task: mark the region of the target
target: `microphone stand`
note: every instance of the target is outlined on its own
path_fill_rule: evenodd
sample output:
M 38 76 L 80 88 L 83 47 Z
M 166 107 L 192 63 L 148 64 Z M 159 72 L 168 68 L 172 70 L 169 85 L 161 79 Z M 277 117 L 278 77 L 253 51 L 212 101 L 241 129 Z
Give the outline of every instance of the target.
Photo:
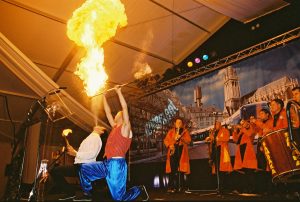
M 178 171 L 178 169 L 180 166 L 180 160 L 182 152 L 181 150 L 181 155 L 179 151 L 180 151 L 179 147 L 180 147 L 179 143 L 183 135 L 183 132 L 185 131 L 182 131 L 179 138 L 177 139 L 175 144 L 178 145 L 175 148 L 175 152 L 177 149 L 177 171 L 176 171 L 178 175 L 177 178 L 178 176 L 178 191 L 182 190 L 181 189 L 181 175 L 180 168 Z
M 40 181 L 39 178 L 41 177 L 42 173 L 40 172 L 38 172 L 37 176 L 35 178 L 35 182 L 33 187 L 29 195 L 28 200 L 29 201 L 34 201 L 38 200 L 37 195 L 38 195 L 36 189 L 38 189 L 39 183 L 43 182 L 45 183 L 47 179 L 46 177 L 46 180 L 41 179 Z M 53 161 L 51 163 L 48 167 L 48 170 L 46 167 L 46 172 L 49 172 L 55 164 L 61 157 L 62 156 L 66 153 L 66 149 L 64 149 L 64 151 L 60 153 L 58 157 Z M 43 164 L 41 161 L 40 169 L 41 171 L 42 164 Z M 38 184 L 37 182 L 38 180 Z M 43 168 L 42 169 L 43 171 Z
M 178 149 L 177 154 L 177 171 L 176 171 L 178 175 L 177 178 L 178 176 L 178 187 L 177 185 L 179 193 L 181 189 L 181 183 L 180 176 L 181 178 L 180 174 L 181 176 L 180 169 L 178 169 L 180 166 L 180 155 L 179 150 L 180 152 L 179 147 L 180 147 L 178 142 L 177 146 L 178 147 L 174 149 Z
M 219 168 L 219 162 L 220 164 L 219 160 L 218 149 L 216 141 L 215 142 L 215 160 L 216 158 L 215 162 L 215 166 L 217 181 L 217 186 L 216 191 L 219 196 L 220 193 L 220 183 Z
M 41 146 L 44 141 L 44 135 L 41 135 L 47 132 L 46 131 L 47 119 L 48 117 L 46 113 L 45 114 L 46 101 L 46 97 L 43 97 L 42 99 L 38 101 L 40 103 L 40 107 L 43 109 L 41 115 L 40 119 L 41 125 L 39 135 L 39 139 L 38 144 L 36 165 L 35 177 L 33 182 L 33 186 L 31 191 L 29 194 L 28 201 L 37 201 L 38 199 L 38 192 L 37 190 L 39 186 L 38 179 L 41 175 L 41 174 L 38 169 L 39 162 L 41 162 L 40 169 L 41 169 L 42 164 L 42 160 L 40 160 L 40 150 Z
M 220 193 L 220 186 L 219 165 L 218 159 L 219 159 L 217 150 L 217 146 L 216 141 L 214 146 L 215 152 L 215 163 L 214 161 L 216 174 L 217 182 L 217 188 L 212 190 L 191 190 L 189 189 L 190 192 L 212 192 L 210 193 L 200 194 L 204 196 L 210 195 L 212 195 L 216 194 L 217 196 L 221 196 L 222 198 L 222 195 Z M 214 134 L 214 142 L 216 138 Z M 213 144 L 213 142 L 210 143 Z
M 38 102 L 40 106 L 38 106 L 42 109 L 40 118 L 41 126 L 39 135 L 39 139 L 37 153 L 36 167 L 35 176 L 32 189 L 30 193 L 29 194 L 28 201 L 37 201 L 39 198 L 39 194 L 37 190 L 40 182 L 37 180 L 40 178 L 41 174 L 38 169 L 39 163 L 41 161 L 40 170 L 42 165 L 42 160 L 40 160 L 40 150 L 41 146 L 44 141 L 44 135 L 42 135 L 42 133 L 46 133 L 47 121 L 49 117 L 49 115 L 47 112 L 46 108 L 47 104 L 47 100 L 46 99 L 48 95 L 52 95 L 60 92 L 61 89 L 66 89 L 66 87 L 58 87 L 60 88 L 53 89 L 47 92 L 45 96 L 43 96 L 40 100 L 36 101 Z M 66 137 L 65 140 L 67 141 Z
M 60 153 L 58 157 L 56 158 L 55 159 L 55 160 L 50 163 L 52 164 L 49 164 L 48 169 L 48 170 L 52 170 L 51 169 L 60 158 L 66 153 L 67 149 L 64 149 L 64 151 Z
M 60 155 L 56 157 L 54 161 L 51 162 L 51 164 L 49 164 L 48 169 L 49 170 L 53 169 L 52 168 L 59 159 L 66 153 L 67 149 L 66 147 L 69 145 L 70 145 L 68 140 L 67 137 L 68 136 L 63 135 L 64 140 L 65 144 L 63 151 L 59 154 Z

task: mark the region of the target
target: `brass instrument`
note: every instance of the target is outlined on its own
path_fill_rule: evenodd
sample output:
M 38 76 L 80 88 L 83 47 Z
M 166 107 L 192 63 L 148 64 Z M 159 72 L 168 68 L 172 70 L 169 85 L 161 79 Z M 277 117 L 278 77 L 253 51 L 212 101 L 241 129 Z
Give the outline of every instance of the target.
M 209 165 L 212 166 L 213 166 L 213 165 L 214 161 L 213 163 L 214 156 L 213 152 L 214 146 L 214 141 L 215 143 L 214 137 L 214 133 L 216 132 L 215 128 L 211 129 L 210 128 L 209 135 L 205 140 L 208 144 L 208 153 Z
M 293 134 L 296 133 L 294 129 L 297 128 L 300 130 L 299 126 L 300 118 L 300 104 L 297 102 L 293 100 L 292 100 L 287 103 L 286 109 L 288 125 L 288 129 L 290 142 L 290 148 L 292 149 L 292 153 L 294 158 L 300 159 L 299 142 L 295 141 L 295 139 L 296 135 L 300 135 L 300 134 Z M 294 114 L 290 113 L 293 112 L 290 110 L 293 110 Z

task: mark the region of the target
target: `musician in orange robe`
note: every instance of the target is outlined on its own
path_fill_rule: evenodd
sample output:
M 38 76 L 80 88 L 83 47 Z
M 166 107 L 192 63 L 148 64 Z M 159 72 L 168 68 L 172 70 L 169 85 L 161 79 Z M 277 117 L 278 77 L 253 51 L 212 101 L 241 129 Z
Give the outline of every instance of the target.
M 256 131 L 252 125 L 246 120 L 241 120 L 240 124 L 241 124 L 240 130 L 238 130 L 235 126 L 233 133 L 233 141 L 237 143 L 235 158 L 234 166 L 234 170 L 239 171 L 241 171 L 245 174 L 242 181 L 246 183 L 245 188 L 244 186 L 246 192 L 250 193 L 254 191 L 255 185 L 253 172 L 257 169 L 257 160 L 256 155 L 253 144 L 254 138 L 256 134 Z
M 191 137 L 188 131 L 185 127 L 181 119 L 176 119 L 175 124 L 173 128 L 169 130 L 164 140 L 164 143 L 168 150 L 167 152 L 166 167 L 166 171 L 169 175 L 169 187 L 168 192 L 174 193 L 176 190 L 179 191 L 183 188 L 182 186 L 184 182 L 182 178 L 190 173 L 190 167 L 188 149 L 188 145 L 191 141 Z
M 256 153 L 258 165 L 258 169 L 257 176 L 258 182 L 256 183 L 258 188 L 258 190 L 263 191 L 266 193 L 271 191 L 272 187 L 272 180 L 271 182 L 272 177 L 269 166 L 266 159 L 262 145 L 262 140 L 268 133 L 272 132 L 273 124 L 273 119 L 269 110 L 269 109 L 264 108 L 259 111 L 258 115 L 258 119 L 253 118 L 255 117 L 250 117 L 250 121 L 254 124 L 255 124 L 258 129 L 258 134 L 257 151 Z
M 258 116 L 259 116 L 258 119 L 255 119 L 251 120 L 260 130 L 258 131 L 259 137 L 264 137 L 267 133 L 272 132 L 273 128 L 273 119 L 271 115 L 271 112 L 267 109 L 264 108 L 260 110 Z
M 214 174 L 216 173 L 216 169 L 218 169 L 219 173 L 220 190 L 218 191 L 222 192 L 225 188 L 224 184 L 226 180 L 226 173 L 230 173 L 233 169 L 232 168 L 230 156 L 228 144 L 230 137 L 230 133 L 228 129 L 222 126 L 220 121 L 216 121 L 215 124 L 213 131 L 210 134 L 205 140 L 210 143 L 210 151 L 211 149 L 210 156 L 211 154 L 210 159 L 211 159 L 213 164 L 212 167 L 212 173 Z
M 280 99 L 276 99 L 278 98 L 274 99 L 270 102 L 270 108 L 273 119 L 273 131 L 285 128 L 289 127 L 288 126 L 287 118 L 286 114 L 286 111 L 284 107 L 284 102 Z
M 257 161 L 253 145 L 253 141 L 256 134 L 255 131 L 249 122 L 245 120 L 241 120 L 241 126 L 242 126 L 239 132 L 238 133 L 235 129 L 233 132 L 233 141 L 237 143 L 236 155 L 235 157 L 234 170 L 239 170 L 243 168 L 256 169 L 257 169 Z
M 263 149 L 261 146 L 261 139 L 267 134 L 273 131 L 273 119 L 269 110 L 264 108 L 260 110 L 258 116 L 259 116 L 257 120 L 253 117 L 250 118 L 251 123 L 253 123 L 258 129 L 258 137 L 257 150 L 258 170 L 270 171 L 269 170 L 263 151 Z
M 296 131 L 297 133 L 297 130 L 299 135 L 300 121 L 300 86 L 296 86 L 298 87 L 294 87 L 292 90 L 293 97 L 292 100 L 296 101 L 297 104 L 298 102 L 298 106 L 294 107 L 296 108 L 291 108 L 291 115 L 292 123 L 293 127 L 297 129 Z

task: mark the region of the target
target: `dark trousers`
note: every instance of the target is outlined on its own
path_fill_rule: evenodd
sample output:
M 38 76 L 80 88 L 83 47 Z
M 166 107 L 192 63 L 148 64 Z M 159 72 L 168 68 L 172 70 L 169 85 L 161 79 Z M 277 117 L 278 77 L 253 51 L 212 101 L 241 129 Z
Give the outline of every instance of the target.
M 66 181 L 65 177 L 78 177 L 78 165 L 61 165 L 56 167 L 55 167 L 48 173 L 50 173 L 50 177 L 53 185 L 52 190 L 54 189 L 57 192 L 69 194 L 74 194 L 75 192 L 75 188 Z
M 258 139 L 257 147 L 257 151 L 256 155 L 258 164 L 258 168 L 262 170 L 266 170 L 267 164 L 267 162 L 264 154 L 260 149 L 262 143 L 261 142 L 261 138 Z
M 221 146 L 219 146 L 215 148 L 214 147 L 215 151 L 213 153 L 214 156 L 212 158 L 215 164 L 215 168 L 217 173 L 218 171 L 219 179 L 219 191 L 222 192 L 227 188 L 228 190 L 228 184 L 226 184 L 227 182 L 227 173 L 222 171 L 220 171 L 220 166 L 221 150 Z
M 175 150 L 174 154 L 170 156 L 171 172 L 169 175 L 169 188 L 178 190 L 187 188 L 187 175 L 183 175 L 185 174 L 181 172 L 179 172 L 179 165 L 182 152 L 183 146 L 175 145 Z
M 255 171 L 254 169 L 244 168 L 242 170 L 245 174 L 242 175 L 241 180 L 243 181 L 242 184 L 243 184 L 242 187 L 243 187 L 242 191 L 248 193 L 254 193 L 256 192 L 256 188 L 258 188 L 254 185 L 256 185 L 255 178 L 256 173 L 253 171 Z

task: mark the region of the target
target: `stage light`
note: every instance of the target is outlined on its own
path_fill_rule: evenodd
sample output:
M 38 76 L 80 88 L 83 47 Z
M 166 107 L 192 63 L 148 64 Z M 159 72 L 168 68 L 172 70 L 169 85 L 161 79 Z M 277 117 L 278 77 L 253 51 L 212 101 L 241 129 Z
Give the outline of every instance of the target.
M 212 51 L 211 51 L 209 55 L 210 55 L 211 58 L 215 58 L 217 56 L 217 52 L 214 50 Z
M 153 186 L 155 188 L 159 188 L 160 186 L 160 182 L 159 175 L 157 175 L 154 177 Z
M 209 56 L 205 54 L 205 55 L 202 56 L 202 59 L 206 61 L 207 60 L 209 59 Z
M 201 62 L 200 58 L 195 58 L 195 63 L 199 64 Z
M 252 25 L 251 28 L 252 32 L 253 31 L 259 28 L 260 26 L 260 24 L 258 22 L 256 25 Z
M 189 61 L 187 64 L 188 67 L 192 67 L 193 66 L 193 62 Z

